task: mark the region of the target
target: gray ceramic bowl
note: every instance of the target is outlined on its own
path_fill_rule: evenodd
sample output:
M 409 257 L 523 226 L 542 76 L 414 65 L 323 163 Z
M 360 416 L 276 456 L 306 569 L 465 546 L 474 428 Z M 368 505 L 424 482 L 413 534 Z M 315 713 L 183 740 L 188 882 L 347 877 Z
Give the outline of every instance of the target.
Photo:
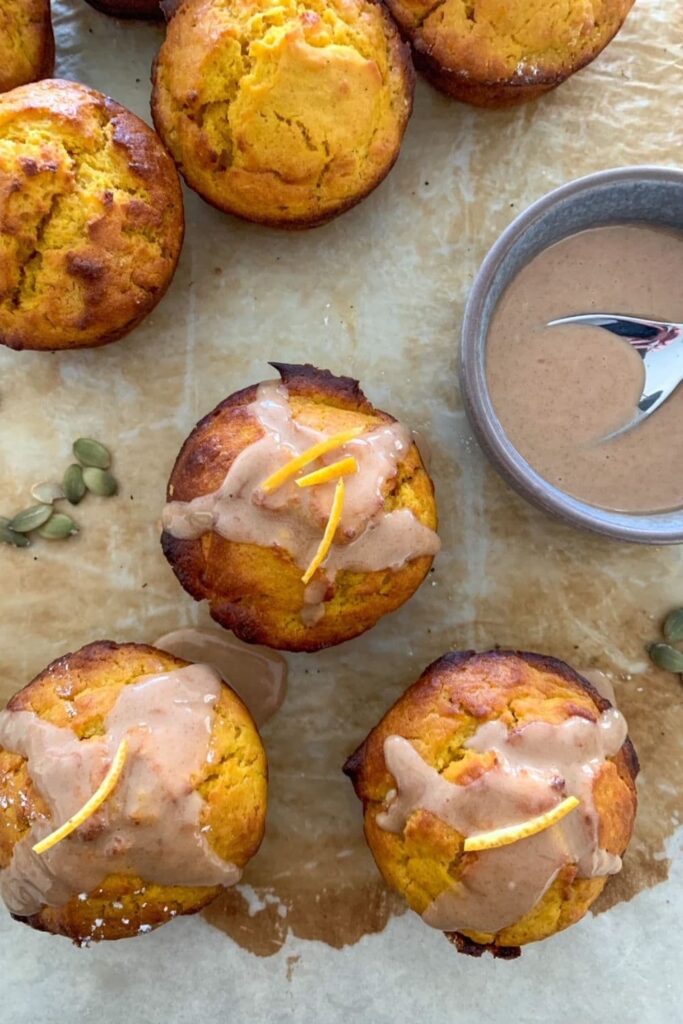
M 486 454 L 507 482 L 535 505 L 571 523 L 622 540 L 653 544 L 677 543 L 683 541 L 683 509 L 653 514 L 627 514 L 602 510 L 567 495 L 538 475 L 513 447 L 495 413 L 489 395 L 485 371 L 486 342 L 492 314 L 504 290 L 521 269 L 542 250 L 565 237 L 582 230 L 612 223 L 641 222 L 683 230 L 683 171 L 653 167 L 629 167 L 602 172 L 574 181 L 543 197 L 523 213 L 505 231 L 487 255 L 476 278 L 466 306 L 462 334 L 460 362 L 461 388 L 465 407 L 475 433 Z

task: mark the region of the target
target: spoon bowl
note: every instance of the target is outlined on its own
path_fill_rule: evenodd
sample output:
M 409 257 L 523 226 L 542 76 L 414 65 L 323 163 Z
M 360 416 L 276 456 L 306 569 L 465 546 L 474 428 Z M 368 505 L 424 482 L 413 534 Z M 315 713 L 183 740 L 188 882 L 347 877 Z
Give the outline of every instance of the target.
M 623 426 L 604 437 L 603 441 L 611 440 L 630 431 L 644 422 L 676 391 L 683 378 L 683 325 L 615 314 L 598 313 L 574 315 L 550 321 L 547 326 L 571 325 L 600 327 L 618 337 L 635 349 L 642 358 L 645 372 L 643 389 L 633 418 Z

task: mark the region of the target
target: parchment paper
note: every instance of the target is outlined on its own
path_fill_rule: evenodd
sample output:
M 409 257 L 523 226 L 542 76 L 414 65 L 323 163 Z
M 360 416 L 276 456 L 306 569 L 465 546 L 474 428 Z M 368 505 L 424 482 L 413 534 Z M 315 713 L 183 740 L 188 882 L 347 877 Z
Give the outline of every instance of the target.
M 681 549 L 643 549 L 582 535 L 533 511 L 499 481 L 472 440 L 457 393 L 456 360 L 462 306 L 481 257 L 517 212 L 552 187 L 591 170 L 632 163 L 674 164 L 680 159 L 683 92 L 683 6 L 672 1 L 640 0 L 620 37 L 593 66 L 540 103 L 507 113 L 477 112 L 441 97 L 421 82 L 401 158 L 386 182 L 361 206 L 325 228 L 302 234 L 276 233 L 224 217 L 188 194 L 186 245 L 174 286 L 157 311 L 129 338 L 101 350 L 51 355 L 0 351 L 0 476 L 3 512 L 23 506 L 32 483 L 61 474 L 76 435 L 93 435 L 111 445 L 123 492 L 114 502 L 91 499 L 75 510 L 83 533 L 69 543 L 0 550 L 0 698 L 5 699 L 56 656 L 97 638 L 149 641 L 172 628 L 209 619 L 181 590 L 158 550 L 158 521 L 167 478 L 178 447 L 197 419 L 233 390 L 270 375 L 267 360 L 308 361 L 359 377 L 371 399 L 418 429 L 428 448 L 440 506 L 444 547 L 433 574 L 411 602 L 364 637 L 321 655 L 289 657 L 292 689 L 283 710 L 264 731 L 272 771 L 268 837 L 239 889 L 202 917 L 180 920 L 144 938 L 77 950 L 61 939 L 35 933 L 0 914 L 0 1019 L 19 1024 L 94 1020 L 112 1022 L 412 1021 L 667 1024 L 681 1019 L 680 896 L 681 683 L 649 666 L 643 644 L 657 637 L 662 614 L 683 601 Z M 611 673 L 642 762 L 640 815 L 622 876 L 611 882 L 594 915 L 511 963 L 463 958 L 386 893 L 362 840 L 360 809 L 339 766 L 386 708 L 429 662 L 449 648 L 497 644 L 542 651 Z M 92 83 L 147 118 L 151 61 L 164 29 L 107 19 L 79 0 L 58 0 L 55 9 L 60 75 Z

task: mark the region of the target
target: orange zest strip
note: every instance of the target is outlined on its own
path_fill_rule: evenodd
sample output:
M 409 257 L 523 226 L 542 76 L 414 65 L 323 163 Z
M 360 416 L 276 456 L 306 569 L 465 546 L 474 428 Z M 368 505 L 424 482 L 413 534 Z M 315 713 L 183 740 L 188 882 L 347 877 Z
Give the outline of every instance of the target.
M 96 812 L 113 791 L 120 779 L 128 752 L 128 740 L 124 737 L 118 748 L 108 771 L 99 787 L 82 808 L 66 821 L 63 825 L 33 846 L 33 853 L 42 854 L 67 837 Z
M 322 456 L 333 450 L 354 439 L 364 432 L 365 427 L 356 427 L 331 436 L 313 446 L 294 458 L 267 478 L 260 486 L 261 491 L 269 493 L 279 488 L 299 471 Z
M 303 584 L 308 584 L 327 556 L 341 519 L 344 501 L 345 489 L 344 479 L 340 478 L 337 483 L 329 518 L 321 542 L 315 555 L 302 578 Z
M 349 456 L 321 468 L 306 475 L 296 479 L 295 482 L 298 487 L 305 488 L 328 482 L 357 472 L 358 468 L 358 464 L 355 457 Z
M 570 796 L 548 812 L 522 823 L 466 838 L 464 844 L 464 852 L 473 852 L 502 847 L 532 836 L 554 825 L 577 807 L 580 802 L 576 797 Z

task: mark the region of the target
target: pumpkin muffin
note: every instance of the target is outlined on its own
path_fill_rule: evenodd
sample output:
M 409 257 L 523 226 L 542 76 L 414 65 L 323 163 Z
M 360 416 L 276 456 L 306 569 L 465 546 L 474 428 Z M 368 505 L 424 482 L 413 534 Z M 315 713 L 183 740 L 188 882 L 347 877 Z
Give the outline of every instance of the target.
M 194 665 L 149 646 L 100 641 L 58 659 L 11 699 L 5 712 L 0 712 L 0 891 L 13 917 L 39 930 L 71 937 L 76 943 L 123 938 L 147 932 L 179 915 L 195 913 L 240 877 L 240 870 L 258 849 L 263 835 L 267 797 L 267 770 L 264 750 L 250 715 L 235 693 L 209 667 Z M 54 831 L 78 811 L 114 770 L 120 772 L 104 801 L 67 836 L 52 845 Z
M 282 382 L 268 381 L 230 396 L 198 424 L 183 446 L 170 477 L 163 519 L 162 548 L 182 586 L 197 600 L 207 600 L 213 618 L 245 641 L 293 651 L 314 651 L 356 637 L 406 601 L 421 584 L 439 547 L 434 490 L 410 431 L 368 401 L 356 381 L 308 366 L 275 364 Z
M 16 87 L 51 75 L 54 69 L 55 47 L 50 8 L 50 0 L 0 0 L 0 93 Z
M 163 14 L 160 0 L 86 0 L 91 6 L 105 14 L 116 17 L 138 19 L 152 19 L 159 20 L 163 18 Z
M 382 5 L 371 0 L 288 0 L 274 5 L 267 0 L 186 0 L 172 18 L 154 69 L 152 106 L 156 126 L 189 186 L 215 207 L 247 219 L 278 227 L 305 228 L 322 224 L 360 201 L 380 183 L 396 160 L 412 106 L 414 78 L 408 52 Z
M 344 767 L 363 804 L 366 838 L 383 877 L 431 927 L 444 931 L 459 950 L 479 957 L 485 949 L 506 959 L 519 955 L 521 945 L 549 937 L 581 919 L 602 890 L 609 874 L 618 872 L 635 823 L 637 762 L 622 715 L 567 664 L 541 655 L 506 651 L 450 653 L 433 663 L 392 707 Z
M 140 322 L 160 300 L 172 279 L 181 249 L 184 226 L 181 188 L 175 167 L 154 132 L 135 115 L 99 92 L 69 81 L 47 80 L 0 95 L 0 343 L 15 348 L 50 350 L 102 345 L 122 337 Z
M 417 0 L 386 0 L 405 38 L 411 42 L 416 65 L 434 86 L 457 99 L 477 106 L 499 108 L 512 106 L 534 99 L 555 87 L 596 58 L 620 29 L 635 0 L 566 0 L 561 4 L 540 0 L 448 0 L 435 4 Z

